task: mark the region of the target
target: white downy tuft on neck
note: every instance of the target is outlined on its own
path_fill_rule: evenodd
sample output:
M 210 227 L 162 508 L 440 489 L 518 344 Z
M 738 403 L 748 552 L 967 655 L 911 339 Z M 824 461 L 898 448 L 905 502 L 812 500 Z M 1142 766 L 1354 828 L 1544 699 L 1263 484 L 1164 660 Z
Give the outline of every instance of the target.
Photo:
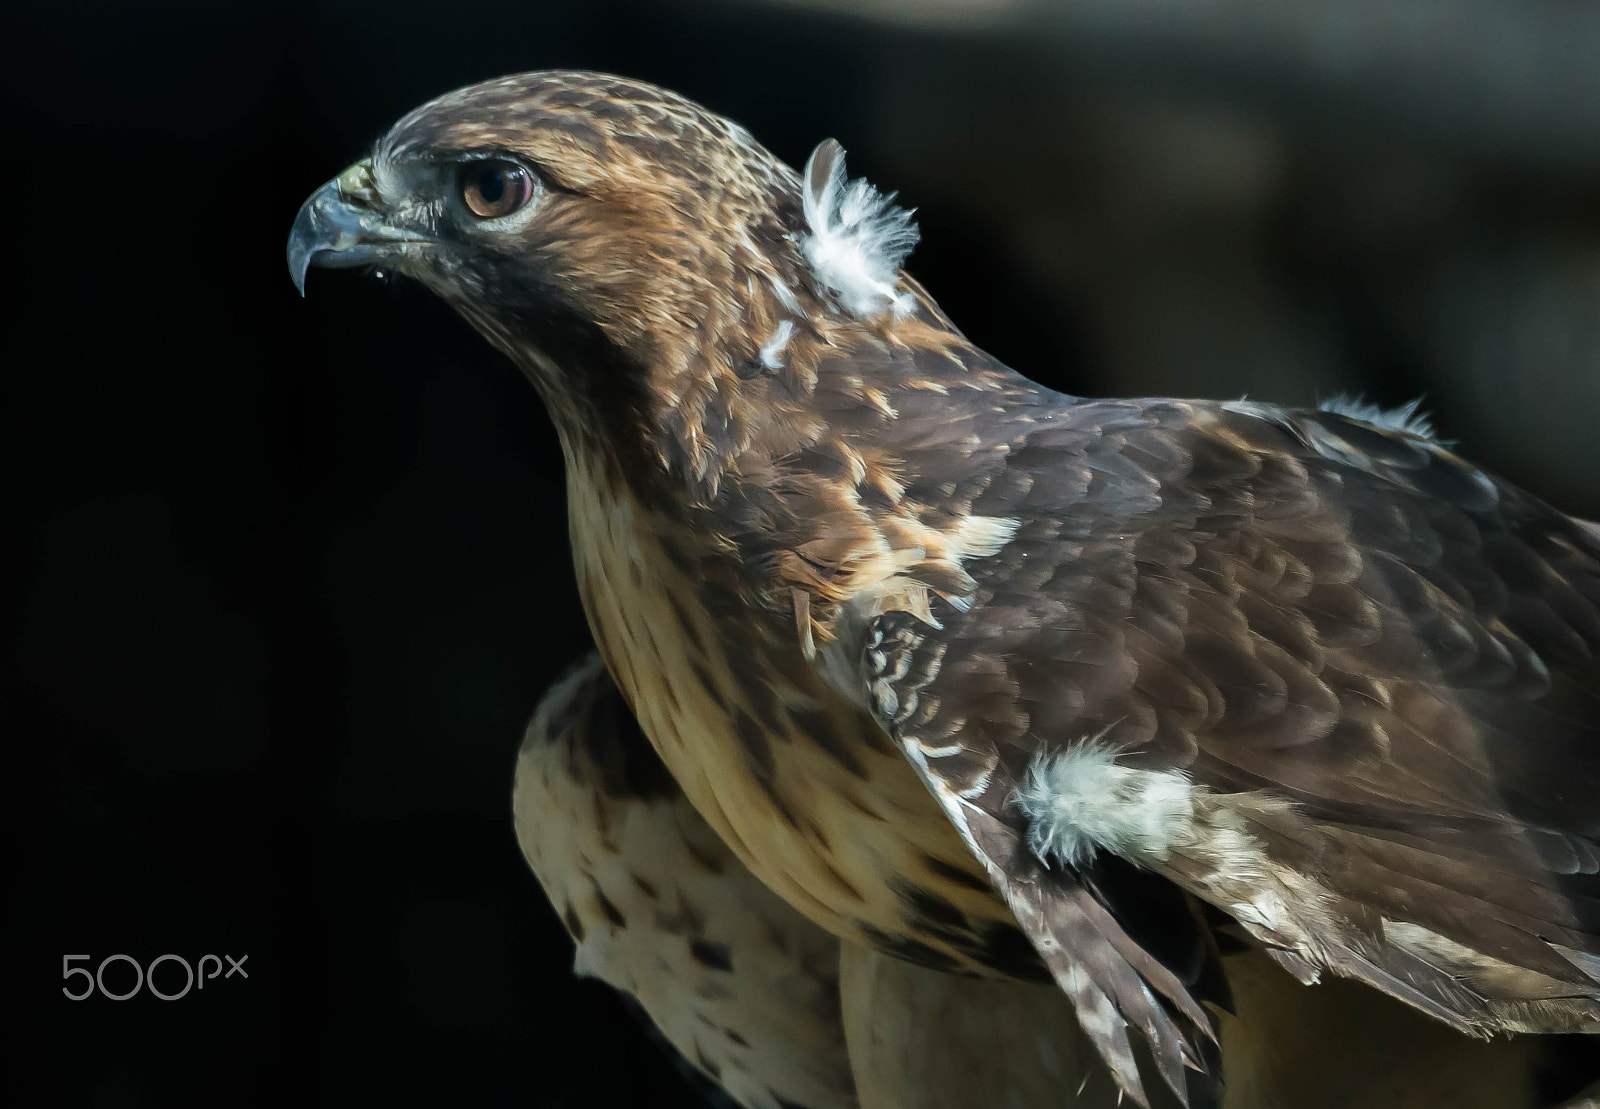
M 894 194 L 884 196 L 865 180 L 846 181 L 843 148 L 832 138 L 819 145 L 808 160 L 804 175 L 803 211 L 809 230 L 801 242 L 804 254 L 819 282 L 835 294 L 841 306 L 859 318 L 872 317 L 887 309 L 899 318 L 910 311 L 914 302 L 909 294 L 898 290 L 898 269 L 920 236 L 909 211 L 892 204 Z

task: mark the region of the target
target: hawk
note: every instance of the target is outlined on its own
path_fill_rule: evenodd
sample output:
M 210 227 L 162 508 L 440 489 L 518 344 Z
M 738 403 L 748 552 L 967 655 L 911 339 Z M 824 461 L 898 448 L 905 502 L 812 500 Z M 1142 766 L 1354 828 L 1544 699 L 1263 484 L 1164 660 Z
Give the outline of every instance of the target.
M 474 85 L 419 107 L 301 209 L 289 241 L 290 268 L 383 264 L 429 286 L 525 371 L 549 407 L 565 454 L 571 539 L 580 592 L 599 649 L 639 725 L 694 807 L 755 877 L 829 933 L 937 969 L 1055 981 L 1124 1093 L 1143 1106 L 1152 1073 L 1181 1099 L 1214 1053 L 1206 1001 L 1224 999 L 1217 935 L 1239 933 L 1308 984 L 1327 971 L 1362 981 L 1466 1033 L 1600 1031 L 1600 532 L 1464 461 L 1408 416 L 1176 399 L 1087 400 L 1045 390 L 973 346 L 900 266 L 917 236 L 909 214 L 845 171 L 841 147 L 824 141 L 798 176 L 736 125 L 658 87 L 593 73 L 542 72 Z

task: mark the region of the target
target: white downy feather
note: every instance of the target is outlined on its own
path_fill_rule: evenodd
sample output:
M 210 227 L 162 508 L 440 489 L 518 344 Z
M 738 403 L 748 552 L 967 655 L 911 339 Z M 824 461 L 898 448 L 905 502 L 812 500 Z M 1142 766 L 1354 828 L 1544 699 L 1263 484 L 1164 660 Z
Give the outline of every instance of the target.
M 847 181 L 843 148 L 831 138 L 819 145 L 808 160 L 804 177 L 803 211 L 809 230 L 800 245 L 818 281 L 836 295 L 840 305 L 857 317 L 869 318 L 889 309 L 897 318 L 911 311 L 912 296 L 898 289 L 898 269 L 920 236 L 909 211 L 893 205 L 894 194 L 884 195 L 864 180 Z
M 1187 841 L 1193 833 L 1193 787 L 1185 775 L 1175 771 L 1145 771 L 1117 763 L 1117 748 L 1090 738 L 1058 754 L 1040 756 L 1031 764 L 1025 782 L 1013 793 L 1013 801 L 1029 819 L 1028 841 L 1036 856 L 1045 862 L 1058 861 L 1072 868 L 1086 864 L 1099 849 L 1136 861 L 1155 862 L 1166 858 L 1174 846 Z

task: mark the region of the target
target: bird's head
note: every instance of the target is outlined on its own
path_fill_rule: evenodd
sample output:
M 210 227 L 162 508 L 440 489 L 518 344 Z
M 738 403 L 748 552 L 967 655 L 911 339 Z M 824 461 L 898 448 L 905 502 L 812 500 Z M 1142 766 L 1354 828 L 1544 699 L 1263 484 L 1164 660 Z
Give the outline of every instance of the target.
M 539 72 L 488 82 L 442 96 L 403 117 L 373 152 L 319 189 L 301 209 L 288 242 L 291 273 L 301 288 L 309 266 L 382 266 L 410 276 L 442 296 L 536 380 L 565 434 L 632 417 L 652 426 L 675 421 L 691 436 L 734 435 L 751 424 L 751 394 L 772 387 L 755 379 L 805 373 L 805 338 L 825 341 L 830 328 L 892 321 L 920 311 L 897 269 L 916 236 L 907 215 L 862 183 L 845 183 L 841 150 L 831 141 L 819 147 L 803 179 L 753 140 L 744 129 L 672 93 L 643 83 L 591 73 Z

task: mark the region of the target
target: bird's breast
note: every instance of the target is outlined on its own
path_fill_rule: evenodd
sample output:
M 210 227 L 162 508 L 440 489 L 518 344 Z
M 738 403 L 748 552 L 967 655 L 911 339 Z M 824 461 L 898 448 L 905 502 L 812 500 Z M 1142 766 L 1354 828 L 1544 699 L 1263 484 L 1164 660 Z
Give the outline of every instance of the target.
M 716 559 L 708 537 L 679 533 L 624 486 L 599 480 L 569 461 L 569 514 L 578 584 L 593 634 L 610 671 L 650 740 L 693 804 L 747 867 L 788 902 L 832 933 L 938 967 L 1027 974 L 1033 971 L 1032 953 L 974 860 L 907 761 L 867 715 L 824 684 L 802 657 L 792 622 L 786 627 L 752 604 L 737 604 L 725 578 L 706 569 Z

